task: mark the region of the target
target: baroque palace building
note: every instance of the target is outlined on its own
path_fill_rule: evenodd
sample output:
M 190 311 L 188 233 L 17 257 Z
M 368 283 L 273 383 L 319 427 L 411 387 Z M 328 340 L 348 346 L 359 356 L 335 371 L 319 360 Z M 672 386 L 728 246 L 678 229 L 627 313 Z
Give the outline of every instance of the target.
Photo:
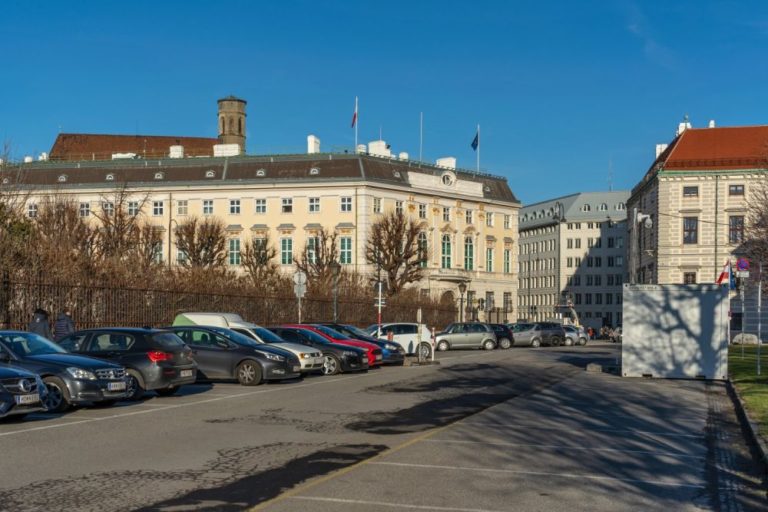
M 402 211 L 417 221 L 429 249 L 426 277 L 416 285 L 423 293 L 459 304 L 459 284 L 463 283 L 475 315 L 503 319 L 512 313 L 517 293 L 517 229 L 520 204 L 503 177 L 457 169 L 453 158 L 440 159 L 437 165 L 409 160 L 406 154 L 393 155 L 385 141 L 375 141 L 350 153 L 321 153 L 319 138 L 308 136 L 308 154 L 255 156 L 245 154 L 245 101 L 230 97 L 219 100 L 218 138 L 59 134 L 48 158 L 5 166 L 2 172 L 2 186 L 18 186 L 30 194 L 26 211 L 33 217 L 43 196 L 57 194 L 77 202 L 81 216 L 93 219 L 93 210 L 115 208 L 108 198 L 125 185 L 138 200 L 128 202 L 128 209 L 144 207 L 140 214 L 164 233 L 162 247 L 158 247 L 158 258 L 172 264 L 185 256 L 175 250 L 174 227 L 187 218 L 213 216 L 223 219 L 228 235 L 228 263 L 236 268 L 240 263 L 240 250 L 249 239 L 269 237 L 276 246 L 278 262 L 287 274 L 295 271 L 294 259 L 322 228 L 338 234 L 339 262 L 350 270 L 370 275 L 377 271 L 365 261 L 365 246 L 372 223 L 389 210 Z

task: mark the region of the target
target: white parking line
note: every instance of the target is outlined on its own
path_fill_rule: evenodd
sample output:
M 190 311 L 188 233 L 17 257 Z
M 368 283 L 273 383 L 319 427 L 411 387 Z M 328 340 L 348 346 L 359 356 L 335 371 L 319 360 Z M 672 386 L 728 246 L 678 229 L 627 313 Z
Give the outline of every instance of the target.
M 677 482 L 658 480 L 650 480 L 605 476 L 567 473 L 541 472 L 518 470 L 472 467 L 419 464 L 389 462 L 371 462 L 370 465 L 390 466 L 455 471 L 468 471 L 507 474 L 513 474 L 533 476 L 538 476 L 557 477 L 569 479 L 581 479 L 607 481 L 614 481 L 636 483 L 669 487 L 702 488 L 707 488 L 706 483 L 698 484 L 692 484 Z
M 346 499 L 318 497 L 300 496 L 293 496 L 288 499 L 334 503 L 367 506 L 377 506 L 416 510 L 430 510 L 448 512 L 502 512 L 497 510 L 469 508 L 446 507 L 418 505 L 386 502 Z
M 134 410 L 125 413 L 93 418 L 89 418 L 85 419 L 22 429 L 6 432 L 0 432 L 0 437 L 5 437 L 13 435 L 38 431 L 53 429 L 99 421 L 109 420 L 175 409 L 226 400 L 276 392 L 293 390 L 317 385 L 328 384 L 356 377 L 367 377 L 373 375 L 369 373 L 355 376 L 344 376 L 316 382 L 301 384 L 297 384 L 283 387 L 268 389 L 264 389 L 236 394 L 205 399 L 196 401 L 138 410 Z
M 686 434 L 674 432 L 657 432 L 632 429 L 593 428 L 592 428 L 583 429 L 584 432 L 624 433 L 653 436 L 675 437 L 702 438 L 706 435 L 704 433 L 694 434 Z M 534 423 L 528 425 L 519 423 L 477 422 L 462 422 L 461 426 L 481 426 L 503 428 L 507 429 L 522 428 L 529 430 L 558 430 L 566 432 L 570 432 L 566 425 L 562 425 L 554 427 L 549 427 Z
M 610 452 L 648 455 L 705 460 L 705 457 L 680 453 L 639 450 L 604 448 L 595 448 L 579 446 L 556 445 L 531 444 L 502 442 L 480 441 L 450 440 L 442 438 L 424 440 L 424 442 L 434 443 L 469 444 L 531 448 L 550 449 L 568 451 L 581 451 Z

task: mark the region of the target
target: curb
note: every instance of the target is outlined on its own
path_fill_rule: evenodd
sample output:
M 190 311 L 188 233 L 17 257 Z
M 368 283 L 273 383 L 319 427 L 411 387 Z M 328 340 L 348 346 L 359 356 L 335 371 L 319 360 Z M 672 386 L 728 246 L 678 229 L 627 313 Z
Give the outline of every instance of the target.
M 738 394 L 730 379 L 726 380 L 726 387 L 729 395 L 734 403 L 737 415 L 741 424 L 746 430 L 750 438 L 754 443 L 765 467 L 768 468 L 768 445 L 761 437 L 758 432 L 758 423 L 752 420 L 749 415 L 740 396 Z

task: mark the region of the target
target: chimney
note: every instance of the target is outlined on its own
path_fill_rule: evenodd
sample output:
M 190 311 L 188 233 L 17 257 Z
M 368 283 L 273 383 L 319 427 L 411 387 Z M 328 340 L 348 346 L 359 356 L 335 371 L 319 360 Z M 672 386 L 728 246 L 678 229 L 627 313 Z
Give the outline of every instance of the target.
M 408 160 L 409 158 L 409 154 L 406 152 L 400 152 L 398 156 L 399 159 L 402 160 Z
M 23 161 L 25 163 L 32 163 L 34 159 L 33 158 L 32 156 L 24 156 Z
M 356 152 L 359 154 L 366 154 L 367 152 L 367 146 L 364 144 L 358 144 L 356 148 Z
M 319 138 L 311 134 L 307 136 L 307 154 L 313 154 L 320 153 L 320 142 L 321 142 Z
M 369 142 L 368 147 L 369 154 L 376 156 L 385 157 L 391 157 L 391 150 L 389 145 L 383 140 L 377 140 Z
M 445 167 L 451 169 L 456 169 L 456 157 L 444 157 L 436 159 L 436 165 L 439 167 Z
M 710 120 L 708 126 L 710 128 L 715 128 L 716 126 L 714 118 L 713 120 Z
M 678 136 L 683 133 L 686 129 L 689 129 L 693 127 L 689 121 L 689 116 L 686 114 L 683 121 L 679 123 L 677 133 L 676 131 L 676 136 Z
M 173 159 L 182 158 L 184 158 L 184 146 L 182 145 L 172 145 L 169 149 L 169 157 Z
M 656 158 L 657 158 L 667 149 L 668 145 L 669 144 L 656 144 Z

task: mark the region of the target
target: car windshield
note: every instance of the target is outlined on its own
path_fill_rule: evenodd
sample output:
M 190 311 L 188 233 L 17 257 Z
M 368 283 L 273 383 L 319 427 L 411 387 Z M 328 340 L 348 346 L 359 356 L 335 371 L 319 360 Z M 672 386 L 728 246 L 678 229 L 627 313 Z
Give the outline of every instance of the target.
M 278 335 L 267 329 L 262 327 L 258 327 L 250 329 L 265 343 L 286 343 L 286 341 L 278 336 Z
M 68 353 L 63 348 L 52 342 L 38 335 L 31 333 L 19 333 L 15 334 L 8 334 L 0 335 L 0 342 L 18 357 L 33 356 L 51 354 Z
M 373 324 L 365 328 L 365 331 L 368 333 L 366 334 L 372 335 L 378 330 L 379 326 L 379 324 Z
M 358 328 L 352 325 L 344 325 L 343 327 L 354 334 L 360 336 L 370 337 L 370 334 L 361 329 Z
M 321 325 L 313 325 L 317 330 L 330 337 L 334 339 L 343 340 L 349 340 L 352 339 L 343 334 L 342 334 L 335 330 Z
M 230 329 L 217 327 L 207 327 L 212 331 L 225 337 L 231 341 L 237 344 L 242 346 L 253 347 L 258 348 L 260 344 L 258 342 L 247 336 L 237 332 Z
M 309 339 L 311 341 L 315 343 L 328 344 L 328 340 L 322 336 L 308 329 L 299 329 L 302 335 Z
M 165 348 L 180 348 L 184 346 L 184 342 L 176 334 L 172 333 L 162 333 L 160 334 L 156 334 L 152 336 L 152 340 L 160 345 Z
M 519 332 L 532 329 L 533 328 L 533 324 L 527 323 L 517 323 L 519 324 L 515 324 L 513 328 L 513 332 Z

